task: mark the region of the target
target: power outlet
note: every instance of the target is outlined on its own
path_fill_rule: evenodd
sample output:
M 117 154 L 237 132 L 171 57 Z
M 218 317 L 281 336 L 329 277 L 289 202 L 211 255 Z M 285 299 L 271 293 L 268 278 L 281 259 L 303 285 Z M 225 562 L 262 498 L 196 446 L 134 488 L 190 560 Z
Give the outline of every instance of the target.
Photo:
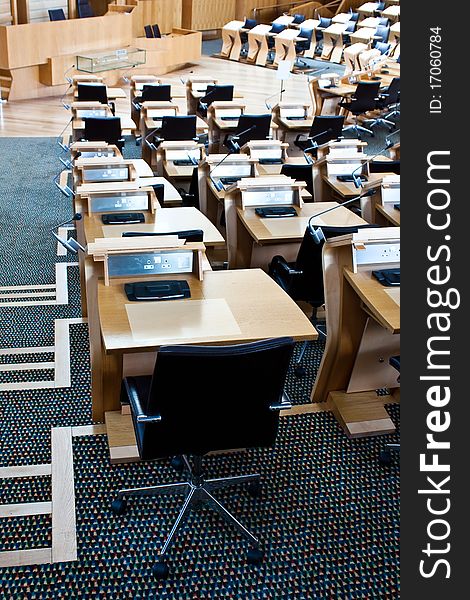
M 374 244 L 369 243 L 362 246 L 362 249 L 354 248 L 354 261 L 355 265 L 381 264 L 396 263 L 400 263 L 400 244 L 394 243 Z

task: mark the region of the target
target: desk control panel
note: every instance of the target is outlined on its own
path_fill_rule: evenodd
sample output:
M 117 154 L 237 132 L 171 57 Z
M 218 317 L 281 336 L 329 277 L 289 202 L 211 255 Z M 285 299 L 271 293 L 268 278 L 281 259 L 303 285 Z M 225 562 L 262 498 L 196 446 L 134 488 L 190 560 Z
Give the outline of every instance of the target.
M 149 204 L 148 193 L 138 192 L 119 192 L 107 195 L 90 195 L 90 209 L 92 213 L 109 212 L 148 210 Z
M 170 275 L 188 273 L 192 273 L 193 269 L 193 251 L 169 251 L 160 251 L 130 254 L 112 255 L 108 257 L 108 272 L 110 277 L 130 277 L 146 275 Z
M 107 166 L 106 167 L 86 168 L 83 169 L 83 183 L 89 183 L 107 181 L 126 181 L 130 180 L 129 167 Z
M 353 263 L 355 272 L 357 266 L 362 265 L 400 263 L 400 244 L 398 241 L 395 243 L 378 243 L 356 244 L 353 247 Z
M 243 191 L 243 203 L 245 207 L 258 206 L 281 205 L 292 205 L 294 201 L 294 191 L 290 188 L 288 189 L 269 189 L 249 190 Z

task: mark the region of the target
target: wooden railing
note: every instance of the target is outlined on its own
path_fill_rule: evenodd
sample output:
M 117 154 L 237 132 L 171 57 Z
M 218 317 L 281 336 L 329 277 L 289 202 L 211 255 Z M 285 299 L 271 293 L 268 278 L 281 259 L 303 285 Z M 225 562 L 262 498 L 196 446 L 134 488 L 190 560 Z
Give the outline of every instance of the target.
M 265 11 L 269 11 L 278 15 L 300 5 L 305 3 L 304 0 L 294 0 L 288 3 L 277 4 L 268 6 L 258 7 L 253 8 L 252 12 L 253 18 L 260 22 L 261 22 L 262 18 L 260 14 Z

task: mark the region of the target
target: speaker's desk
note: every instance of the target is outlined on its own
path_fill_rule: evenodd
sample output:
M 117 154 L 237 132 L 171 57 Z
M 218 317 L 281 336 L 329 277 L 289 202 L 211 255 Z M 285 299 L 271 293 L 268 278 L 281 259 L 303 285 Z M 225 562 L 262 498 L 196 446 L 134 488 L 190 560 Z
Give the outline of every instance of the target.
M 107 287 L 101 279 L 97 286 L 98 307 L 101 331 L 101 360 L 92 366 L 92 377 L 102 382 L 102 396 L 93 396 L 93 414 L 95 419 L 101 417 L 105 411 L 120 410 L 120 387 L 123 376 L 152 373 L 157 347 L 168 344 L 227 344 L 247 342 L 283 336 L 292 336 L 296 341 L 317 339 L 318 334 L 306 316 L 290 297 L 265 273 L 258 269 L 232 271 L 205 271 L 202 282 L 187 274 L 173 276 L 188 281 L 191 289 L 191 299 L 160 302 L 130 302 L 124 292 L 123 280 L 114 280 Z M 136 316 L 134 312 L 137 305 L 140 309 Z
M 317 227 L 326 226 L 344 227 L 364 225 L 366 221 L 345 207 L 340 206 L 335 202 L 319 202 L 315 203 L 304 203 L 302 207 L 294 206 L 298 217 L 268 218 L 262 218 L 255 213 L 255 208 L 237 208 L 237 239 L 236 264 L 237 268 L 248 268 L 258 267 L 267 271 L 270 263 L 274 255 L 281 255 L 290 262 L 295 260 L 309 220 L 312 216 L 330 208 L 337 206 L 339 208 L 312 221 L 313 226 Z
M 398 388 L 397 373 L 389 364 L 389 357 L 400 354 L 400 287 L 383 287 L 372 275 L 372 270 L 399 266 L 399 249 L 397 262 L 393 262 L 400 245 L 399 228 L 365 229 L 352 236 L 344 236 L 330 240 L 324 246 L 323 257 L 326 312 L 328 334 L 324 353 L 312 393 L 312 402 L 328 401 L 348 437 L 360 437 L 394 432 L 395 427 L 383 405 L 388 399 L 377 396 L 376 389 L 386 388 L 392 390 Z M 373 248 L 374 244 L 387 245 L 390 263 L 374 264 L 368 262 L 369 258 L 376 261 L 377 253 Z M 365 262 L 354 269 L 354 260 Z M 357 258 L 352 259 L 355 251 Z

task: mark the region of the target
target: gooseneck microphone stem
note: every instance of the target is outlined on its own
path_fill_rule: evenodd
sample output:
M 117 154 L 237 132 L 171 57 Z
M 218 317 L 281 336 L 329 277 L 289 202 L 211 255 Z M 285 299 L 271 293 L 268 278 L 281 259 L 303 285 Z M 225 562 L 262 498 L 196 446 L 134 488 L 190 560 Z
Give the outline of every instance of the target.
M 309 219 L 308 226 L 311 230 L 312 226 L 312 221 L 316 218 L 335 210 L 341 207 L 346 206 L 352 203 L 361 199 L 361 198 L 374 195 L 376 192 L 374 188 L 363 193 L 340 204 L 338 204 L 332 207 L 313 215 Z

